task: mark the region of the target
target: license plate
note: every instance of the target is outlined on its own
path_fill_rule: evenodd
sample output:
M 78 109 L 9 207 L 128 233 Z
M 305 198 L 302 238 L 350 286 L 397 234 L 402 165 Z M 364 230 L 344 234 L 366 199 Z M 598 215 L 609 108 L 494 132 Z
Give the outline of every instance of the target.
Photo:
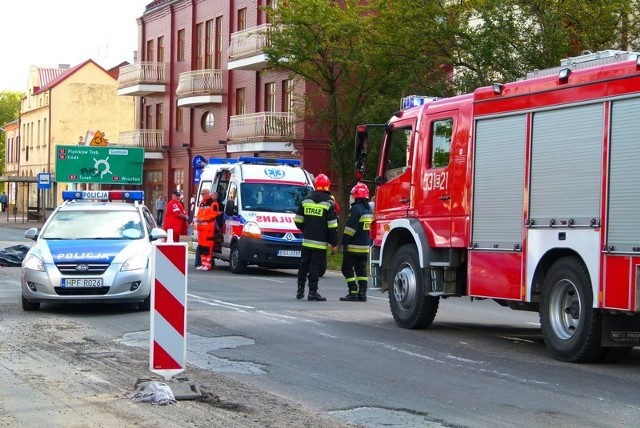
M 79 279 L 73 278 L 61 278 L 61 287 L 65 288 L 70 287 L 103 287 L 103 278 L 83 278 Z
M 277 255 L 283 257 L 301 257 L 301 251 L 299 250 L 278 250 Z

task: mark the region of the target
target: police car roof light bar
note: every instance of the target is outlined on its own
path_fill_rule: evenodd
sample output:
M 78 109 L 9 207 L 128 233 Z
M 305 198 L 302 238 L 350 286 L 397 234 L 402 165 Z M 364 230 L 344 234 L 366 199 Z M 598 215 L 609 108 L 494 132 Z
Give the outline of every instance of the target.
M 238 160 L 245 163 L 253 164 L 276 165 L 301 166 L 301 160 L 291 159 L 269 158 L 258 157 L 239 157 Z
M 62 191 L 62 197 L 64 201 L 92 200 L 105 201 L 135 201 L 142 202 L 144 199 L 144 191 L 103 191 L 95 190 L 91 191 L 80 190 L 76 191 Z

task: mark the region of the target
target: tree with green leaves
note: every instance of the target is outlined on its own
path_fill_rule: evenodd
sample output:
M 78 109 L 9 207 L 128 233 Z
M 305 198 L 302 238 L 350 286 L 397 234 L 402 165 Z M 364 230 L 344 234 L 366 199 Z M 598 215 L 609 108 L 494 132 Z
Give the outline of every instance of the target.
M 469 92 L 492 83 L 518 80 L 533 70 L 558 66 L 561 59 L 578 55 L 585 50 L 595 51 L 610 49 L 633 50 L 633 44 L 640 41 L 640 0 L 299 0 L 287 0 L 268 10 L 275 30 L 270 33 L 270 45 L 265 50 L 271 66 L 288 70 L 294 75 L 314 84 L 318 93 L 307 93 L 301 118 L 328 132 L 333 164 L 339 175 L 339 202 L 346 207 L 350 186 L 354 181 L 354 134 L 357 124 L 386 122 L 398 108 L 400 99 L 406 95 L 419 94 L 441 97 Z M 377 146 L 369 144 L 371 167 Z
M 5 146 L 6 140 L 5 133 L 1 128 L 3 125 L 15 120 L 19 117 L 20 105 L 20 101 L 24 94 L 20 92 L 4 91 L 0 91 L 0 176 L 4 174 L 5 162 Z
M 339 202 L 344 207 L 348 206 L 349 188 L 354 184 L 354 139 L 355 127 L 367 116 L 366 111 L 381 100 L 388 101 L 387 94 L 398 94 L 403 75 L 385 41 L 390 30 L 381 28 L 380 15 L 380 1 L 363 2 L 359 0 L 330 1 L 324 0 L 289 0 L 275 9 L 268 10 L 275 30 L 270 33 L 270 44 L 265 50 L 271 66 L 289 70 L 293 75 L 303 78 L 306 84 L 313 83 L 318 93 L 307 93 L 303 101 L 304 109 L 299 115 L 302 119 L 327 132 L 332 155 L 333 167 L 338 174 Z M 349 210 L 343 210 L 344 216 Z

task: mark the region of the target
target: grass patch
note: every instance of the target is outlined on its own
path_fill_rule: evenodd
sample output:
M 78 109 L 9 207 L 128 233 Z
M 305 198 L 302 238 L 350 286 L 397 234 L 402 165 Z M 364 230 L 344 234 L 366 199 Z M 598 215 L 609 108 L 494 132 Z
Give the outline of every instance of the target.
M 336 253 L 332 255 L 328 251 L 327 260 L 327 269 L 329 270 L 340 271 L 342 263 L 343 255 L 342 253 Z

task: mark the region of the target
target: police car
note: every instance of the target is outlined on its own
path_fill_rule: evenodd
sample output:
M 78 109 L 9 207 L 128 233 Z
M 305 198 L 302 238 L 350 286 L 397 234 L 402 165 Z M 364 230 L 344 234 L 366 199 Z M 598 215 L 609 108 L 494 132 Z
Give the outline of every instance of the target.
M 140 310 L 150 310 L 151 275 L 149 261 L 152 249 L 152 241 L 166 238 L 166 232 L 157 227 L 153 216 L 147 207 L 143 206 L 144 195 L 143 191 L 65 191 L 62 196 L 64 201 L 51 215 L 40 232 L 36 227 L 25 231 L 25 237 L 37 241 L 24 258 L 21 273 L 22 307 L 27 311 L 39 309 L 41 303 L 96 303 L 100 302 L 123 303 L 138 303 Z

